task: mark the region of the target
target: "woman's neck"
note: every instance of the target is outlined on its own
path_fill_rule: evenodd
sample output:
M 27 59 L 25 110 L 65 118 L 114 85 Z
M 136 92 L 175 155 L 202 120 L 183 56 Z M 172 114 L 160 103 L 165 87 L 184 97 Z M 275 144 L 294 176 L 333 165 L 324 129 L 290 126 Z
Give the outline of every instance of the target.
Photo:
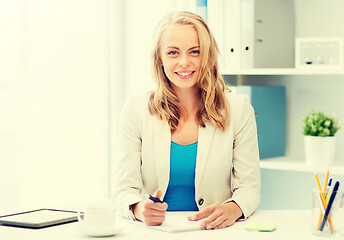
M 174 89 L 175 93 L 177 96 L 180 103 L 185 109 L 188 115 L 195 115 L 198 109 L 199 103 L 199 98 L 198 96 L 195 88 L 190 88 L 186 89 L 178 88 L 179 89 Z

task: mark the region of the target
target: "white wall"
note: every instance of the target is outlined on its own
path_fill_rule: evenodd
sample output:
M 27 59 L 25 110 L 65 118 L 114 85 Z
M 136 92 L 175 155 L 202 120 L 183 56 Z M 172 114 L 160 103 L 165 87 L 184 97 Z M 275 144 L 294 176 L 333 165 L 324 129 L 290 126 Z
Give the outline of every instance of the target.
M 91 201 L 107 196 L 108 178 L 108 58 L 108 19 L 107 0 L 91 0 L 87 1 L 77 0 L 68 1 L 54 0 L 17 0 L 10 1 L 0 0 L 1 43 L 0 48 L 0 167 L 0 210 L 16 208 L 50 207 L 56 204 L 69 204 L 73 202 Z

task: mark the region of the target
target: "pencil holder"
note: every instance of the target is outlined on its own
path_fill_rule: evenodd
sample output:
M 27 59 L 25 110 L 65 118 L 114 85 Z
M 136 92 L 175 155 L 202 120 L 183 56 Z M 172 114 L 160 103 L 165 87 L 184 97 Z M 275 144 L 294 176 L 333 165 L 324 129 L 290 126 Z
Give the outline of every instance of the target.
M 312 192 L 312 206 L 311 227 L 313 234 L 322 236 L 331 237 L 344 237 L 344 191 L 332 191 L 329 189 L 325 192 L 314 189 Z

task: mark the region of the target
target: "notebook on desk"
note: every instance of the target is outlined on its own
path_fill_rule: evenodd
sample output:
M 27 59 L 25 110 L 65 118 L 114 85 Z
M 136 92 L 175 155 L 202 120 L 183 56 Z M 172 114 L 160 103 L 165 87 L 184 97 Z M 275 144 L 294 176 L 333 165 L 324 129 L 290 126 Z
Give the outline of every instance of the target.
M 200 226 L 201 222 L 199 221 L 190 221 L 184 216 L 186 215 L 181 215 L 177 212 L 167 212 L 165 221 L 164 221 L 162 225 L 158 226 L 147 226 L 143 223 L 139 221 L 129 221 L 133 224 L 141 226 L 152 229 L 168 232 L 172 233 L 175 232 L 195 231 L 205 229 Z

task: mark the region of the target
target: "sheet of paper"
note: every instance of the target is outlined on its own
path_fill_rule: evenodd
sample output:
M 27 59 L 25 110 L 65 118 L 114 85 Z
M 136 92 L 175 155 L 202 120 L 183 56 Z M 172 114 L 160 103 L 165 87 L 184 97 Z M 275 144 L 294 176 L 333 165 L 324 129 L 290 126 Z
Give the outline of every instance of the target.
M 169 232 L 176 232 L 191 231 L 202 230 L 201 225 L 200 227 L 201 221 L 189 221 L 185 215 L 186 214 L 179 214 L 179 212 L 167 212 L 166 217 L 166 218 L 163 224 L 159 226 L 147 226 L 142 223 L 143 222 L 135 221 L 131 221 L 131 223 L 146 227 L 152 229 L 164 231 Z

